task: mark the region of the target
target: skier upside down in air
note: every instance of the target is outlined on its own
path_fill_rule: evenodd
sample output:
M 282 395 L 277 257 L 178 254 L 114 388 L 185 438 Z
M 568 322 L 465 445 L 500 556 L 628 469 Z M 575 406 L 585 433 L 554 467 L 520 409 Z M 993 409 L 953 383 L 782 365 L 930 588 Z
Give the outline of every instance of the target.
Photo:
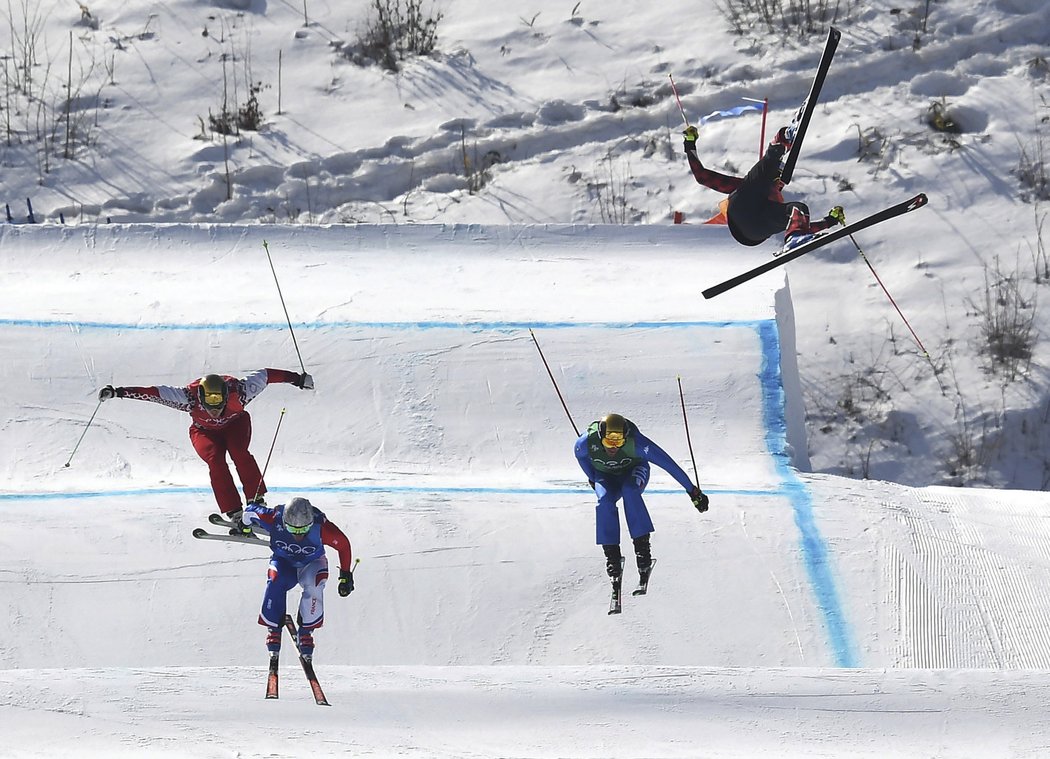
M 782 193 L 784 184 L 780 179 L 782 160 L 791 147 L 793 136 L 788 127 L 781 127 L 763 156 L 743 178 L 727 175 L 705 168 L 697 156 L 696 145 L 699 130 L 694 126 L 688 126 L 684 131 L 684 149 L 693 175 L 698 183 L 730 196 L 719 204 L 732 236 L 743 245 L 754 246 L 781 232 L 785 234 L 785 251 L 812 238 L 814 234 L 838 224 L 845 225 L 845 215 L 841 206 L 835 206 L 824 219 L 811 220 L 808 206 L 800 201 L 785 202 Z

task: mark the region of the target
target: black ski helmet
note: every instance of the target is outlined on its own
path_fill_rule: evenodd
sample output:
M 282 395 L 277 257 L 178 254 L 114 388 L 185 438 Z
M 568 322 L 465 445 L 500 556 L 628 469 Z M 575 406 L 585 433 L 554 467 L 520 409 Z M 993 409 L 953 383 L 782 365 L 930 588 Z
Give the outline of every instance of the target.
M 228 387 L 224 378 L 216 374 L 210 374 L 201 378 L 198 385 L 198 399 L 202 406 L 211 410 L 220 410 L 225 406 L 228 396 Z

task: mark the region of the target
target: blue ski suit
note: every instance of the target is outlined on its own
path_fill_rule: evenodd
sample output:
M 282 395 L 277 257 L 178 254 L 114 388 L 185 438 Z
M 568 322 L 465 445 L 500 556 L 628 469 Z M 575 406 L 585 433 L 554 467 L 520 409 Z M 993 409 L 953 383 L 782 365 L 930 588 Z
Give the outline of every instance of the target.
M 603 447 L 596 420 L 576 442 L 574 450 L 579 464 L 593 486 L 597 496 L 596 515 L 596 543 L 600 545 L 618 545 L 620 541 L 620 525 L 617 502 L 623 499 L 624 511 L 630 536 L 634 539 L 653 532 L 654 528 L 642 495 L 650 476 L 650 464 L 654 464 L 666 471 L 689 493 L 696 487 L 682 468 L 661 448 L 638 431 L 636 426 L 628 420 L 625 445 L 613 453 Z

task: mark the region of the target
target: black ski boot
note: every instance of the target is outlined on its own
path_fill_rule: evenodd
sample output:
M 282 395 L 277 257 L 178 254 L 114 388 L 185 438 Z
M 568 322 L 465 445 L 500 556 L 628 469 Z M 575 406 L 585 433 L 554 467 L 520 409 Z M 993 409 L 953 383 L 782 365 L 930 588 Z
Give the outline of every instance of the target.
M 251 525 L 243 521 L 243 516 L 244 512 L 242 508 L 239 508 L 224 514 L 232 524 L 229 530 L 229 534 L 232 535 L 247 537 L 254 537 L 254 532 Z
M 654 561 L 651 555 L 650 536 L 647 534 L 634 539 L 634 546 L 639 577 L 639 583 L 637 588 L 633 591 L 633 595 L 645 595 L 647 591 L 650 576 L 652 572 Z
M 614 583 L 620 581 L 622 578 L 623 559 L 619 544 L 601 545 L 607 561 L 606 569 L 608 575 Z
M 652 567 L 652 561 L 650 541 L 650 535 L 646 534 L 633 540 L 637 566 L 640 578 L 647 579 Z

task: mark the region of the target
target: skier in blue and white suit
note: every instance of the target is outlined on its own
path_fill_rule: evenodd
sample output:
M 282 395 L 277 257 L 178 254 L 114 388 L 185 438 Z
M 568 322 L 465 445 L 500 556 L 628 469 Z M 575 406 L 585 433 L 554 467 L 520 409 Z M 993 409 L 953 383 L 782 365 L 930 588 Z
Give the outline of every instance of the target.
M 280 650 L 281 630 L 286 615 L 286 593 L 298 583 L 304 589 L 299 605 L 299 652 L 306 658 L 312 657 L 314 646 L 312 631 L 321 626 L 324 619 L 323 589 L 330 573 L 324 548 L 329 545 L 338 551 L 340 568 L 338 593 L 344 598 L 354 589 L 351 546 L 345 534 L 306 498 L 294 498 L 286 504 L 273 509 L 258 503 L 250 503 L 244 513 L 246 523 L 269 531 L 272 553 L 262 608 L 258 622 L 268 628 L 267 648 L 272 654 Z
M 593 422 L 575 444 L 575 455 L 598 499 L 596 509 L 596 542 L 603 548 L 607 561 L 607 573 L 616 582 L 622 576 L 622 556 L 620 548 L 620 526 L 617 502 L 623 500 L 625 517 L 634 545 L 639 575 L 646 579 L 652 565 L 650 535 L 654 528 L 642 495 L 650 476 L 650 463 L 655 464 L 670 474 L 688 493 L 694 506 L 702 513 L 708 510 L 708 498 L 673 459 L 659 446 L 640 433 L 634 424 L 618 414 L 608 414 L 602 420 Z

